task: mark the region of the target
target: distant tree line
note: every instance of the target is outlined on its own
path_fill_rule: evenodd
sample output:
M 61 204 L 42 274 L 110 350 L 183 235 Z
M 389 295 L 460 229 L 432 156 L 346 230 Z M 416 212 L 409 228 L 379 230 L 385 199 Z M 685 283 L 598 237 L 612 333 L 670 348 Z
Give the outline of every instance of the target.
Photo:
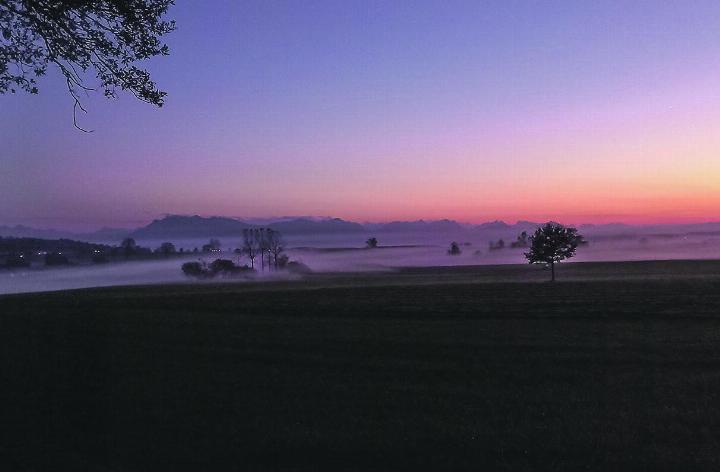
M 164 242 L 154 250 L 139 246 L 133 238 L 124 238 L 118 247 L 63 239 L 49 240 L 34 238 L 0 238 L 0 268 L 21 268 L 30 267 L 40 259 L 46 266 L 57 266 L 72 265 L 84 260 L 96 263 L 106 263 L 112 260 L 139 260 L 188 254 L 196 254 L 200 252 L 196 246 L 192 251 L 178 250 L 172 242 Z M 285 246 L 279 231 L 269 228 L 250 228 L 244 230 L 241 246 L 232 251 L 239 257 L 236 265 L 232 260 L 219 258 L 208 265 L 205 261 L 185 263 L 181 269 L 188 275 L 202 277 L 228 276 L 255 270 L 258 262 L 262 271 L 284 269 L 300 272 L 310 271 L 307 267 L 297 262 L 291 262 L 284 252 Z M 531 237 L 524 230 L 510 246 L 514 248 L 530 248 L 524 254 L 529 263 L 545 265 L 551 272 L 551 280 L 555 281 L 555 265 L 574 256 L 578 247 L 588 243 L 574 228 L 550 222 L 536 229 Z M 214 238 L 201 247 L 204 254 L 221 253 L 221 242 Z M 458 243 L 453 241 L 447 251 L 449 255 L 457 256 L 463 253 Z M 490 243 L 490 250 L 505 248 L 505 242 L 501 239 Z M 366 248 L 373 249 L 379 246 L 375 236 L 366 240 Z M 249 264 L 243 264 L 244 257 Z
M 97 254 L 109 250 L 111 246 L 64 239 L 51 240 L 38 238 L 14 237 L 6 238 L 0 237 L 0 268 L 26 268 L 38 263 L 51 266 L 73 265 L 72 259 L 89 260 Z
M 63 239 L 54 240 L 37 238 L 15 237 L 4 238 L 0 236 L 0 268 L 27 268 L 39 265 L 52 266 L 62 266 L 79 265 L 92 263 L 101 264 L 115 261 L 155 259 L 159 257 L 181 256 L 187 254 L 200 252 L 198 247 L 191 251 L 185 251 L 182 247 L 178 250 L 172 242 L 164 242 L 156 249 L 140 246 L 134 239 L 129 237 L 124 239 L 116 246 Z M 203 246 L 204 252 L 214 252 L 220 248 L 219 241 L 211 239 L 209 244 Z
M 217 259 L 208 264 L 206 261 L 199 261 L 187 262 L 182 265 L 181 269 L 185 275 L 200 278 L 212 278 L 218 276 L 226 277 L 241 274 L 245 274 L 249 272 L 254 272 L 254 270 L 246 266 L 238 266 L 233 261 L 226 259 Z

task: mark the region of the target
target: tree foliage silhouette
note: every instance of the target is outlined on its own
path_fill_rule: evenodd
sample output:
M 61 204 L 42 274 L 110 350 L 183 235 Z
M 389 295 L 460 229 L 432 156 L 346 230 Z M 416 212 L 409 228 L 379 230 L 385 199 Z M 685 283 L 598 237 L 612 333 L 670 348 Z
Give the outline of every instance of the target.
M 453 243 L 452 241 L 448 250 L 448 254 L 453 255 L 460 255 L 462 251 L 461 250 L 459 245 L 457 242 L 453 241 Z
M 551 271 L 551 280 L 555 282 L 555 264 L 574 256 L 578 245 L 583 242 L 583 237 L 579 234 L 575 228 L 568 227 L 555 223 L 547 223 L 537 229 L 531 238 L 530 251 L 524 254 L 530 264 L 544 264 L 550 267 Z
M 46 74 L 49 63 L 55 65 L 65 77 L 68 90 L 75 102 L 73 116 L 77 128 L 76 109 L 84 110 L 79 98 L 80 91 L 95 90 L 86 84 L 83 75 L 90 69 L 94 70 L 105 97 L 115 97 L 118 89 L 131 92 L 136 98 L 161 107 L 166 93 L 159 90 L 147 71 L 137 66 L 137 62 L 156 56 L 169 54 L 169 49 L 161 40 L 162 36 L 175 29 L 175 22 L 162 19 L 174 0 L 0 0 L 0 94 L 19 91 L 38 93 L 37 78 Z
M 249 258 L 251 263 L 251 268 L 254 268 L 254 263 L 260 249 L 258 238 L 258 233 L 256 229 L 243 229 L 243 244 L 241 250 L 241 252 Z
M 270 267 L 271 257 L 272 255 L 272 261 L 275 269 L 279 268 L 278 267 L 278 259 L 284 250 L 284 243 L 282 238 L 280 232 L 272 229 L 266 229 L 266 239 L 268 255 L 268 263 Z
M 163 242 L 160 247 L 159 246 L 158 252 L 164 255 L 166 255 L 175 254 L 177 251 L 175 245 L 171 242 Z

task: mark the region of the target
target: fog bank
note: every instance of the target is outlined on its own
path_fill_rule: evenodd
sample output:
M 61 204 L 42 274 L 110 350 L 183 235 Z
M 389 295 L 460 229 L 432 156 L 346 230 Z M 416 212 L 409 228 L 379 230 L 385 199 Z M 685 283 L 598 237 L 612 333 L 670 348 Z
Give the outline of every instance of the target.
M 287 253 L 291 260 L 302 262 L 315 272 L 340 272 L 390 270 L 394 267 L 511 264 L 524 264 L 525 260 L 523 256 L 524 248 L 489 249 L 490 238 L 484 237 L 469 238 L 467 234 L 451 235 L 394 234 L 384 235 L 377 249 L 365 249 L 363 235 L 310 238 L 292 238 L 287 240 Z M 81 267 L 9 270 L 0 271 L 0 294 L 57 290 L 104 286 L 168 283 L 201 283 L 186 278 L 179 269 L 183 262 L 200 259 L 210 262 L 218 257 L 231 259 L 241 265 L 249 262 L 231 251 L 240 245 L 240 241 L 221 241 L 225 252 L 212 256 L 196 254 L 159 260 L 115 263 Z M 658 236 L 630 236 L 590 239 L 590 245 L 580 247 L 573 261 L 623 261 L 665 259 L 720 259 L 720 235 Z M 190 249 L 203 246 L 208 240 L 174 240 L 178 248 Z M 452 256 L 447 253 L 449 243 L 454 240 L 458 242 L 462 251 L 460 255 Z M 266 273 L 257 274 L 258 279 L 288 277 L 287 273 Z M 140 241 L 140 245 L 157 248 L 161 241 Z M 512 239 L 508 238 L 504 240 L 508 246 Z

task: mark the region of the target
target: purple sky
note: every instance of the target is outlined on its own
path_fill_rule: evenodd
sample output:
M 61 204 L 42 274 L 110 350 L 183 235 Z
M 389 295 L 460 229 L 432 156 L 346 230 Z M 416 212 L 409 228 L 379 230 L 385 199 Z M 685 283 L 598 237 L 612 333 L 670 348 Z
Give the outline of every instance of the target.
M 79 133 L 72 126 L 72 101 L 54 71 L 40 83 L 40 95 L 0 96 L 0 223 L 73 228 L 139 225 L 166 213 L 242 216 L 313 214 L 364 220 L 451 218 L 472 222 L 494 219 L 553 219 L 576 222 L 662 222 L 720 220 L 720 2 L 600 1 L 285 2 L 179 1 L 171 13 L 179 28 L 167 38 L 172 54 L 148 64 L 157 82 L 169 94 L 162 110 L 136 101 L 126 94 L 111 102 L 98 95 L 85 99 L 89 113 L 79 120 L 92 134 Z

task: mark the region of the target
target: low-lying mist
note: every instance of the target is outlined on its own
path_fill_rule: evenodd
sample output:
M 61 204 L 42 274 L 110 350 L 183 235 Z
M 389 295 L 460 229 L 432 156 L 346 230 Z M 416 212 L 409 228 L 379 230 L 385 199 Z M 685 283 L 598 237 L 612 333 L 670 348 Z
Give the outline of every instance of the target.
M 506 238 L 506 248 L 493 250 L 489 249 L 490 238 L 470 238 L 466 235 L 410 235 L 394 234 L 378 236 L 380 247 L 373 249 L 365 249 L 363 235 L 310 238 L 288 238 L 286 252 L 290 259 L 305 264 L 314 272 L 343 272 L 389 270 L 395 267 L 426 266 L 516 264 L 526 263 L 522 253 L 528 249 L 508 247 L 512 239 Z M 190 253 L 186 256 L 148 261 L 126 262 L 63 268 L 0 270 L 0 293 L 13 293 L 58 290 L 102 286 L 155 284 L 160 283 L 195 283 L 183 275 L 180 268 L 183 262 L 200 259 L 210 262 L 217 258 L 226 258 L 242 265 L 249 263 L 245 258 L 231 252 L 240 245 L 239 241 L 222 240 L 224 253 L 210 255 Z M 626 236 L 589 238 L 590 243 L 579 248 L 573 262 L 594 261 L 621 261 L 667 259 L 720 259 L 720 235 L 658 236 Z M 179 240 L 174 242 L 178 248 L 182 247 L 188 250 L 202 246 L 208 240 Z M 297 277 L 286 272 L 257 272 L 256 279 Z M 447 251 L 451 241 L 457 241 L 462 251 L 460 255 L 449 255 Z M 155 248 L 162 242 L 138 240 L 139 245 Z

